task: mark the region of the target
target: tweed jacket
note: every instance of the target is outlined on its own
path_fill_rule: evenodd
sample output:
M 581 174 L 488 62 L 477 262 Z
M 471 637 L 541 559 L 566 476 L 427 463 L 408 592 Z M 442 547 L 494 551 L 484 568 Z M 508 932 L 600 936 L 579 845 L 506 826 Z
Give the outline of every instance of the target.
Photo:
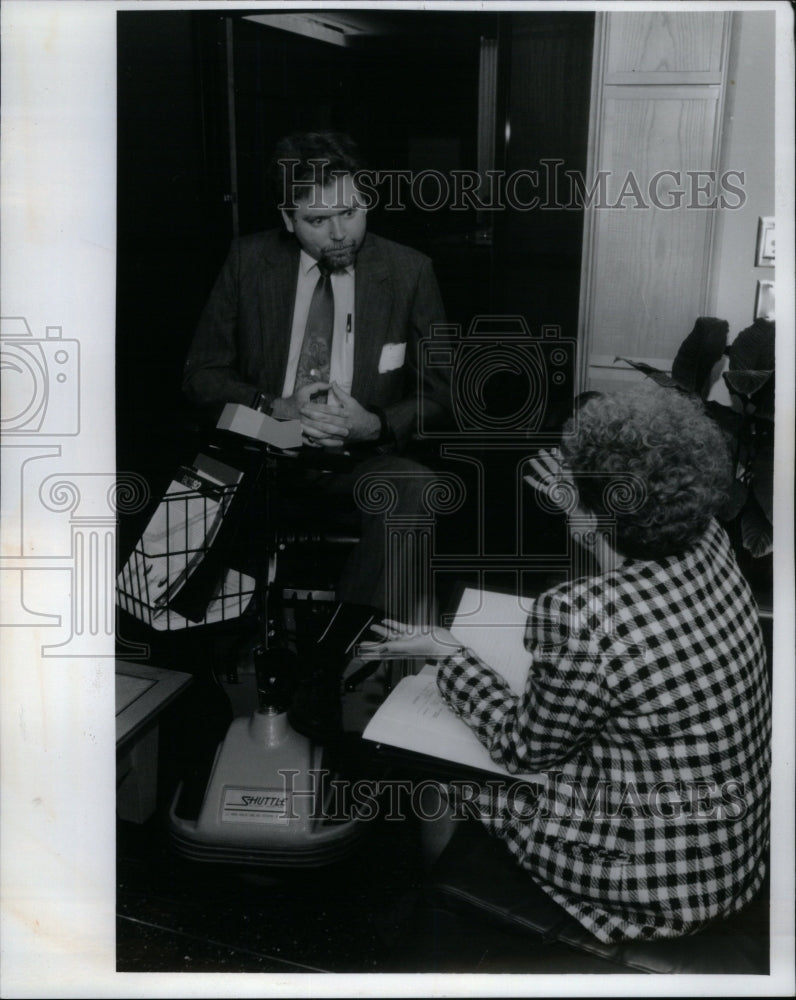
M 270 401 L 281 394 L 287 364 L 300 253 L 298 241 L 285 231 L 273 230 L 235 240 L 201 316 L 184 369 L 183 390 L 192 401 L 203 405 L 231 402 L 250 403 L 257 389 Z M 420 343 L 434 322 L 444 322 L 444 311 L 430 259 L 416 251 L 368 233 L 358 254 L 355 269 L 356 329 L 352 396 L 364 406 L 380 408 L 401 448 L 416 428 L 419 405 L 425 406 L 424 420 L 433 421 L 444 414 L 449 403 L 449 374 L 442 369 L 422 365 Z M 382 353 L 386 344 L 405 345 L 403 364 L 383 370 Z
M 755 604 L 722 528 L 713 520 L 697 544 L 682 555 L 657 561 L 627 560 L 612 572 L 559 585 L 537 598 L 527 625 L 526 646 L 532 657 L 523 697 L 513 694 L 503 679 L 467 649 L 441 661 L 437 686 L 452 708 L 466 720 L 495 759 L 514 773 L 545 773 L 543 790 L 512 795 L 508 784 L 498 795 L 481 790 L 476 805 L 479 818 L 494 835 L 503 839 L 518 862 L 550 896 L 602 941 L 681 936 L 743 906 L 756 892 L 764 876 L 769 826 L 770 754 L 770 695 L 765 653 Z

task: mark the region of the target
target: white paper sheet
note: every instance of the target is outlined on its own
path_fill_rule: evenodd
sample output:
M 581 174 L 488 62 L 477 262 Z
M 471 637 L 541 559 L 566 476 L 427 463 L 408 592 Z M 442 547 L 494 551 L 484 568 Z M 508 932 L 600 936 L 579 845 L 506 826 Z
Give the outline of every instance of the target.
M 365 739 L 454 762 L 472 768 L 490 771 L 515 778 L 543 780 L 543 776 L 511 774 L 507 769 L 495 762 L 467 724 L 451 711 L 437 689 L 434 672 L 425 669 L 419 674 L 403 678 L 371 720 L 363 734 Z
M 506 769 L 492 760 L 488 752 L 465 722 L 453 713 L 440 694 L 436 684 L 437 664 L 426 664 L 418 674 L 402 679 L 372 719 L 363 736 L 367 739 L 476 768 L 509 775 Z M 467 646 L 487 664 L 503 676 L 517 695 L 523 692 L 530 662 L 524 643 L 525 626 L 530 606 L 515 596 L 465 588 L 450 629 L 457 641 Z
M 516 694 L 523 694 L 531 657 L 525 649 L 524 640 L 526 624 L 531 604 L 511 595 L 465 588 L 450 629 L 457 640 L 471 649 L 489 666 L 503 676 Z

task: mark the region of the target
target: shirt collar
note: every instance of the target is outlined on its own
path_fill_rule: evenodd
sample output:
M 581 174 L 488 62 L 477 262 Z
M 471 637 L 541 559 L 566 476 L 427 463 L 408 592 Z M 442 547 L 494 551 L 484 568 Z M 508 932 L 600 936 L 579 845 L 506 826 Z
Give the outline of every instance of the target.
M 303 275 L 307 276 L 313 268 L 317 268 L 317 261 L 308 254 L 305 250 L 301 249 L 300 254 L 300 268 Z M 354 273 L 354 265 L 352 264 L 345 268 L 343 272 L 350 275 Z

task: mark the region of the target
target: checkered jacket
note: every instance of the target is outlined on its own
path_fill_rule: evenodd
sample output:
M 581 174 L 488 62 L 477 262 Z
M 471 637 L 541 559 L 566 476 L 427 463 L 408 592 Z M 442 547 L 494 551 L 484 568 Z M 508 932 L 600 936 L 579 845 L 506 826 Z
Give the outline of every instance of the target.
M 764 877 L 769 827 L 770 755 L 770 692 L 756 606 L 722 529 L 713 521 L 699 543 L 683 555 L 658 561 L 625 561 L 614 571 L 557 586 L 538 597 L 528 622 L 525 644 L 532 657 L 524 694 L 519 698 L 496 673 L 467 649 L 441 661 L 437 683 L 448 704 L 470 724 L 493 758 L 513 773 L 544 773 L 545 785 L 481 789 L 473 802 L 480 819 L 552 898 L 602 941 L 673 937 L 693 932 L 712 919 L 738 909 L 751 899 Z

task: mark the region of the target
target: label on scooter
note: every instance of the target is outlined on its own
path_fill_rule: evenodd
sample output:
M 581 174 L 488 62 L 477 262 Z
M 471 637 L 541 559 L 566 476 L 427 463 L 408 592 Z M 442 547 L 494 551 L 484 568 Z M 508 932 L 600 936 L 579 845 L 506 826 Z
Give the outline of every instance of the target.
M 290 809 L 288 801 L 288 793 L 282 788 L 227 787 L 224 791 L 221 820 L 227 822 L 273 824 L 287 825 L 290 818 Z

